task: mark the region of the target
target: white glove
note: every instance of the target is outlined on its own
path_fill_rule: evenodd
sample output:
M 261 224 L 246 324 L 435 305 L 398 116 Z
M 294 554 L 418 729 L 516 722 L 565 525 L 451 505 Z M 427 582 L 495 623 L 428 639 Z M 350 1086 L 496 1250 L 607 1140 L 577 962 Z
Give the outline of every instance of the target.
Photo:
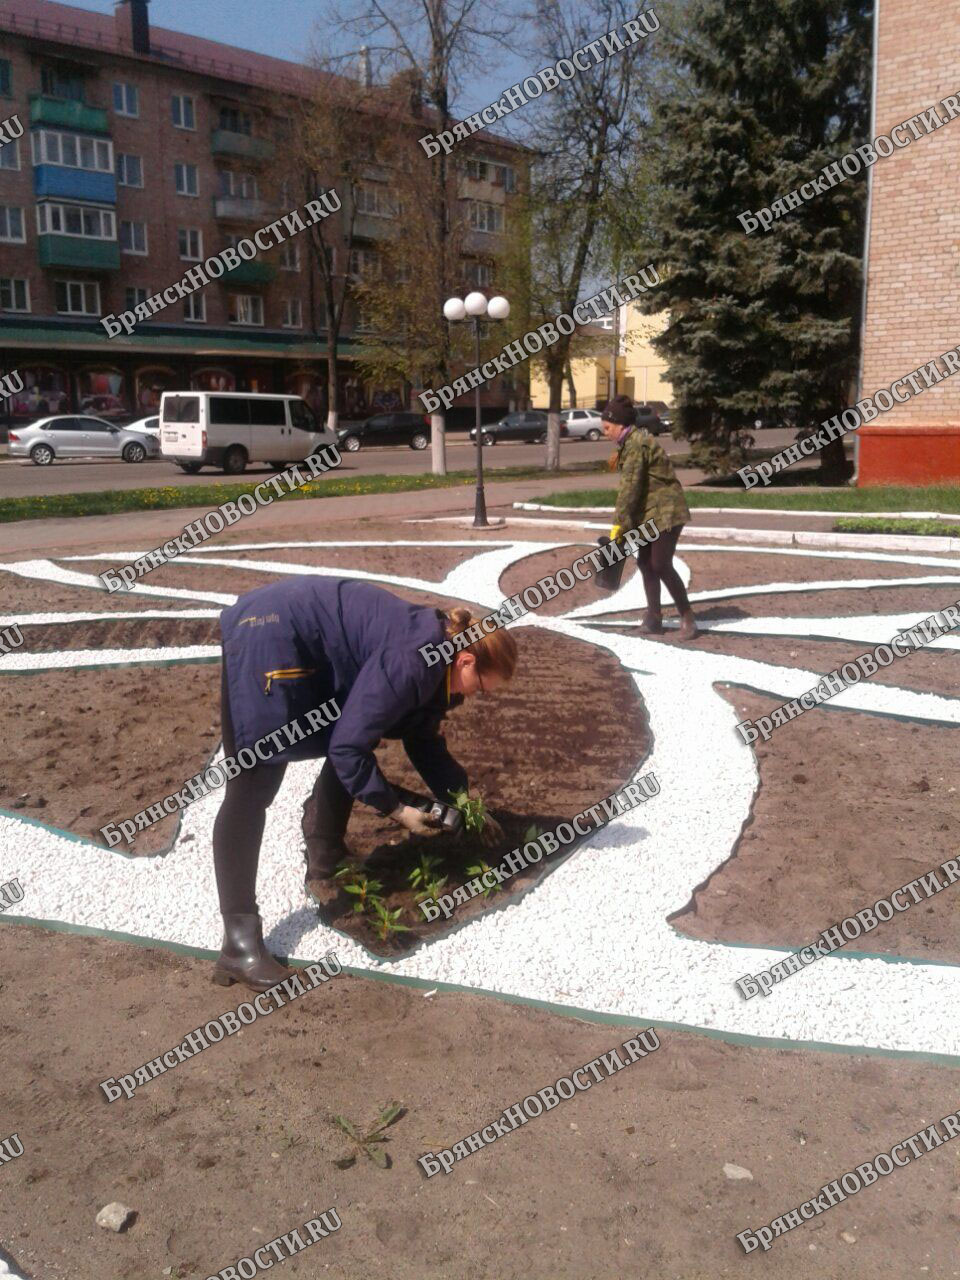
M 420 836 L 427 835 L 437 830 L 441 825 L 439 820 L 412 806 L 401 804 L 387 816 L 407 829 L 411 834 Z

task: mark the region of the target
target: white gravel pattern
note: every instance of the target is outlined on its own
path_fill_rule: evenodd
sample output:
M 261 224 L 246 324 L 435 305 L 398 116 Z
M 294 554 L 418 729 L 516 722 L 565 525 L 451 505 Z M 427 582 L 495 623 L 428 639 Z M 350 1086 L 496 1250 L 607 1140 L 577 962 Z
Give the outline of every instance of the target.
M 769 998 L 743 1002 L 734 979 L 777 963 L 783 951 L 687 940 L 665 922 L 733 851 L 759 783 L 753 751 L 734 733 L 735 710 L 713 690 L 714 683 L 744 685 L 789 699 L 812 687 L 822 674 L 596 631 L 569 618 L 538 616 L 524 621 L 613 652 L 632 674 L 649 712 L 655 747 L 641 769 L 659 778 L 662 792 L 640 809 L 613 821 L 517 903 L 484 914 L 399 961 L 382 962 L 353 941 L 319 924 L 302 891 L 300 810 L 316 775 L 317 761 L 292 765 L 268 818 L 259 878 L 260 902 L 271 944 L 279 951 L 310 961 L 334 946 L 343 965 L 547 1001 L 553 1004 L 788 1042 L 803 1041 L 960 1055 L 960 1024 L 953 1014 L 960 994 L 960 966 L 848 958 L 825 958 L 773 989 Z M 1 879 L 20 877 L 24 900 L 4 914 L 114 931 L 214 950 L 221 940 L 211 858 L 211 831 L 219 800 L 213 795 L 188 808 L 173 848 L 164 856 L 132 859 L 9 813 L 0 814 Z M 499 579 L 509 564 L 564 543 L 519 543 L 484 549 L 437 581 L 366 574 L 374 580 L 459 595 L 492 610 L 502 601 Z M 831 705 L 925 721 L 960 724 L 960 702 L 866 681 L 834 699 Z M 892 618 L 789 619 L 790 634 L 848 635 L 876 643 L 890 639 Z M 89 588 L 92 580 L 46 561 L 0 565 L 0 570 Z M 145 665 L 196 650 L 128 650 L 121 660 Z M 194 602 L 234 600 L 202 589 L 155 589 Z M 603 601 L 604 612 L 622 608 L 636 575 L 629 573 L 620 594 Z M 763 593 L 814 590 L 808 581 L 764 586 Z M 295 573 L 297 565 L 243 562 L 243 568 Z M 65 665 L 79 655 L 21 655 Z M 0 660 L 0 674 L 17 668 L 10 655 Z M 309 542 L 301 546 L 342 548 L 343 543 Z M 201 563 L 224 564 L 224 558 L 206 554 Z M 424 548 L 465 544 L 430 541 Z

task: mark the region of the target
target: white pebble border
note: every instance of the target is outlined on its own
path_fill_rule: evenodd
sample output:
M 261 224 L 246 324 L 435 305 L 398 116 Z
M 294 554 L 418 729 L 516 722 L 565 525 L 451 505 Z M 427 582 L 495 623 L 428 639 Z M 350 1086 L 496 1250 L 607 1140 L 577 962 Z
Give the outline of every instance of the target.
M 775 964 L 783 951 L 702 942 L 680 936 L 665 922 L 731 853 L 750 811 L 759 780 L 753 753 L 734 733 L 735 710 L 713 690 L 715 683 L 743 685 L 788 699 L 810 688 L 823 674 L 599 632 L 575 619 L 634 607 L 636 575 L 629 573 L 618 595 L 561 617 L 531 617 L 525 624 L 551 629 L 613 653 L 632 674 L 649 713 L 655 748 L 642 767 L 661 779 L 661 794 L 643 808 L 612 822 L 517 903 L 480 916 L 401 961 L 382 962 L 353 941 L 320 924 L 302 892 L 301 808 L 316 775 L 317 761 L 292 765 L 268 817 L 259 881 L 260 903 L 271 945 L 279 951 L 310 961 L 334 946 L 345 966 L 550 1002 L 556 1005 L 773 1040 L 960 1055 L 960 1026 L 953 1012 L 960 994 L 960 966 L 845 958 L 825 959 L 798 974 L 763 1001 L 743 1002 L 733 984 L 737 977 Z M 215 950 L 221 942 L 211 855 L 211 829 L 219 801 L 215 794 L 189 808 L 169 854 L 134 860 L 8 813 L 0 813 L 1 878 L 18 875 L 26 891 L 23 902 L 5 913 Z M 501 602 L 500 575 L 518 560 L 567 544 L 522 542 L 483 548 L 437 581 L 357 572 L 358 577 L 464 598 L 491 610 Z M 866 682 L 833 699 L 833 706 L 960 725 L 960 701 Z M 886 641 L 891 617 L 780 619 L 795 634 Z M 27 655 L 33 667 L 109 659 L 147 665 L 210 652 L 199 647 Z M 99 580 L 44 560 L 0 565 L 0 572 L 100 589 Z M 234 560 L 207 552 L 176 563 L 279 573 L 346 573 L 283 562 Z M 234 599 L 201 589 L 151 589 L 192 603 Z M 853 583 L 763 584 L 763 594 L 852 587 Z M 958 579 L 859 580 L 857 586 L 931 585 Z M 748 588 L 700 594 L 702 600 L 752 593 Z M 0 660 L 0 673 L 17 669 L 13 654 Z M 342 549 L 345 543 L 311 542 L 296 545 Z M 475 544 L 428 542 L 422 548 Z M 85 559 L 120 560 L 118 553 Z

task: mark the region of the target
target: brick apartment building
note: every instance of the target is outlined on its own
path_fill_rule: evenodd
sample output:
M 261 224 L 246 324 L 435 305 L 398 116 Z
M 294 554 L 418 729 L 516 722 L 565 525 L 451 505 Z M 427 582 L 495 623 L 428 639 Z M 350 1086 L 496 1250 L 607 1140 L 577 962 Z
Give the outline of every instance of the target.
M 25 389 L 0 405 L 0 425 L 50 412 L 87 411 L 124 422 L 152 412 L 165 388 L 288 392 L 302 395 L 320 413 L 326 412 L 325 334 L 318 273 L 304 234 L 248 263 L 112 340 L 98 320 L 127 310 L 182 278 L 184 272 L 299 205 L 271 177 L 290 131 L 291 95 L 308 95 L 315 74 L 308 67 L 159 28 L 150 30 L 147 0 L 119 0 L 112 18 L 47 0 L 0 0 L 0 123 L 16 115 L 23 135 L 0 146 L 0 373 L 17 370 Z M 471 203 L 471 233 L 462 271 L 464 287 L 488 287 L 517 183 L 525 177 L 527 151 L 485 132 L 475 141 L 458 174 L 458 195 Z M 365 384 L 357 366 L 359 315 L 349 308 L 339 344 L 340 414 L 351 418 L 409 402 L 411 387 Z M 358 274 L 397 214 L 386 172 L 372 172 L 352 260 L 335 250 L 335 270 Z M 488 409 L 507 409 L 516 391 L 502 378 L 484 394 Z
M 960 179 L 960 124 L 958 120 L 924 137 L 874 165 L 863 361 L 862 394 L 868 395 L 925 364 L 960 341 L 957 300 L 960 293 L 960 214 L 955 185 Z M 960 60 L 960 7 L 940 0 L 878 0 L 877 24 L 876 135 L 888 134 L 894 126 L 958 91 Z M 959 375 L 934 386 L 884 414 L 879 422 L 859 428 L 859 484 L 960 482 L 960 379 Z

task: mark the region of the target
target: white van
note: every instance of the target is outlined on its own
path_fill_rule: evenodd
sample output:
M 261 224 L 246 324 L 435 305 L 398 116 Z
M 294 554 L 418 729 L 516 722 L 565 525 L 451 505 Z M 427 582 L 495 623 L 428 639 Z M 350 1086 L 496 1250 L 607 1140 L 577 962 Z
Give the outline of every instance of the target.
M 207 465 L 220 467 L 227 474 L 241 474 L 249 462 L 265 462 L 278 468 L 291 462 L 299 462 L 319 448 L 338 444 L 335 433 L 319 425 L 310 407 L 298 396 L 193 391 L 162 393 L 160 410 L 160 440 L 162 456 L 192 475 Z

